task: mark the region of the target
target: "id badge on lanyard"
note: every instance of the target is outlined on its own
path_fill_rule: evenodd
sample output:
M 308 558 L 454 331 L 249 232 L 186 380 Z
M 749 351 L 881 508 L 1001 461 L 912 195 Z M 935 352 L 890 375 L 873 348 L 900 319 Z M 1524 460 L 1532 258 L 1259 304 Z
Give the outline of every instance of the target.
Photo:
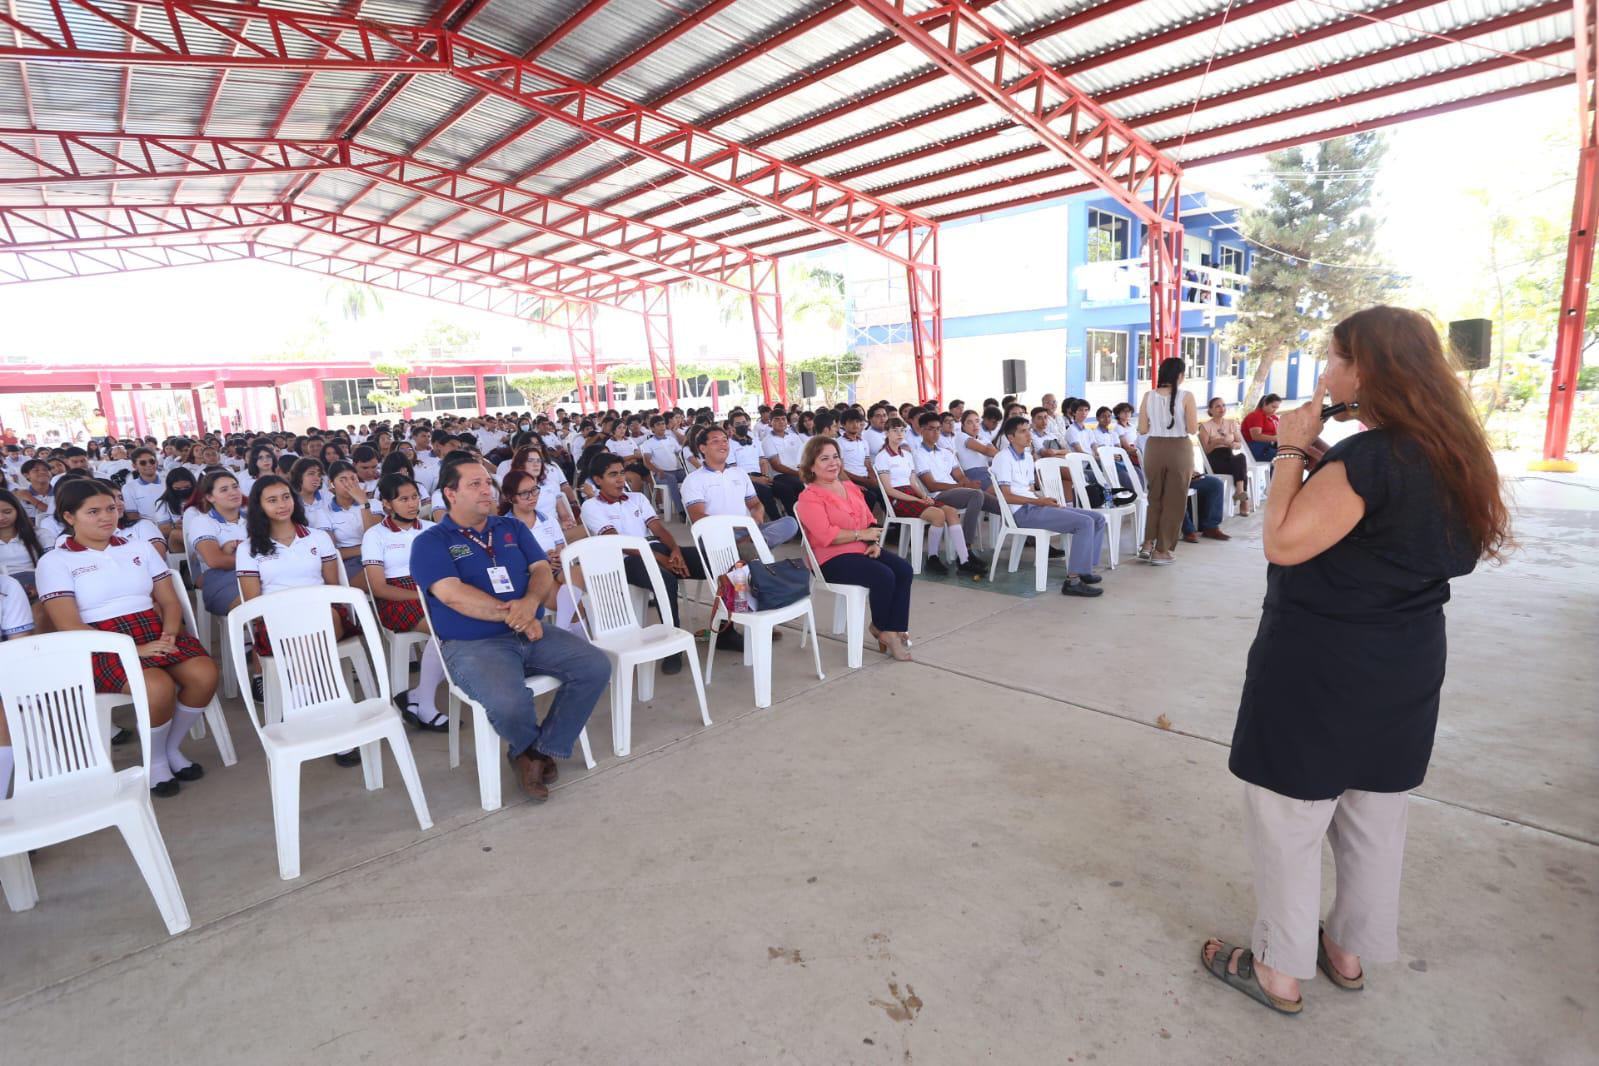
M 491 536 L 486 540 L 480 540 L 472 531 L 462 528 L 461 533 L 486 553 L 491 564 L 486 572 L 491 584 L 492 591 L 497 594 L 513 593 L 515 590 L 507 567 L 495 564 L 495 554 Z

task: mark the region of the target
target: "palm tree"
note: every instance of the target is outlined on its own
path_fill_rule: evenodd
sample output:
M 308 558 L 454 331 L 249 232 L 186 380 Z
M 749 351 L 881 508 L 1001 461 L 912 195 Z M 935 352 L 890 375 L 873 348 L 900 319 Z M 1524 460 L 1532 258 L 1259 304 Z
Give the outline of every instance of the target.
M 350 323 L 358 322 L 367 317 L 370 312 L 381 313 L 384 309 L 382 298 L 376 289 L 364 283 L 349 281 L 337 281 L 329 285 L 326 294 L 326 302 L 337 305 L 343 318 Z

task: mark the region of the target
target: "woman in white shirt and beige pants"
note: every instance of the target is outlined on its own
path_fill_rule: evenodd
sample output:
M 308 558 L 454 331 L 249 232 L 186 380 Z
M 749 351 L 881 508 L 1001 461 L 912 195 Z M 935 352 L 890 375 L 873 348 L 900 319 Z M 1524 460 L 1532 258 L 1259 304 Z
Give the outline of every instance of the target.
M 1145 394 L 1138 413 L 1138 432 L 1148 435 L 1143 461 L 1148 495 L 1145 541 L 1140 547 L 1138 555 L 1156 565 L 1166 565 L 1175 561 L 1173 550 L 1179 539 L 1193 467 L 1193 450 L 1190 438 L 1198 424 L 1194 396 L 1180 387 L 1185 373 L 1182 358 L 1172 357 L 1160 361 L 1155 389 Z

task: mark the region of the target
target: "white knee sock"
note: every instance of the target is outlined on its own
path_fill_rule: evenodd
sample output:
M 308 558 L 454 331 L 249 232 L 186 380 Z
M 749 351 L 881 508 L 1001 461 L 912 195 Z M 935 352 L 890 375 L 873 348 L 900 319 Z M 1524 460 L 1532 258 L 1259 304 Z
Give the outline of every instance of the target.
M 12 774 L 14 757 L 12 746 L 0 746 L 0 800 L 8 797 L 8 790 Z
M 927 553 L 929 558 L 936 556 L 939 552 L 945 527 L 941 526 L 931 526 L 928 531 L 927 540 Z
M 184 756 L 181 750 L 181 743 L 187 736 L 195 721 L 203 715 L 205 709 L 192 707 L 179 703 L 176 707 L 167 738 L 166 757 L 169 768 L 174 771 L 187 768 L 193 763 Z
M 439 716 L 437 697 L 438 688 L 443 681 L 443 665 L 435 642 L 429 640 L 421 659 L 418 686 L 408 694 L 408 703 L 424 724 L 432 724 Z
M 947 528 L 951 544 L 958 562 L 967 562 L 969 555 L 965 540 L 963 528 L 957 524 L 950 524 Z
M 169 722 L 161 725 L 152 727 L 151 734 L 150 750 L 148 754 L 149 770 L 149 786 L 154 786 L 173 779 L 173 774 L 168 761 L 168 737 L 173 724 Z

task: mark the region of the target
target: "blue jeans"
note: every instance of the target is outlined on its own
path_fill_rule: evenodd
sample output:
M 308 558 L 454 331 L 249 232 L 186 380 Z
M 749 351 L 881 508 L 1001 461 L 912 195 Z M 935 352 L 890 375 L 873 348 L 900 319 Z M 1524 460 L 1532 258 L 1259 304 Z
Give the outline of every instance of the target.
M 875 559 L 858 552 L 836 556 L 821 564 L 822 573 L 830 583 L 859 585 L 867 588 L 872 623 L 881 633 L 908 631 L 910 598 L 914 572 L 910 563 L 893 553 L 885 550 Z
M 610 663 L 604 654 L 574 634 L 545 623 L 541 639 L 532 642 L 515 633 L 481 639 L 441 641 L 443 657 L 456 684 L 475 701 L 483 705 L 496 732 L 506 740 L 513 756 L 532 750 L 556 758 L 570 758 L 576 741 L 610 679 Z M 533 694 L 525 687 L 524 679 L 545 674 L 562 682 L 543 724 L 539 723 Z
M 671 514 L 662 517 L 673 521 L 677 515 L 686 515 L 686 509 L 683 503 L 681 491 L 681 484 L 687 473 L 681 469 L 665 471 L 655 477 L 657 484 L 665 485 L 668 489 L 670 503 L 673 510 Z
M 1275 442 L 1251 441 L 1246 443 L 1257 462 L 1268 463 L 1275 457 L 1278 446 Z
M 1202 476 L 1193 479 L 1190 484 L 1197 492 L 1196 498 L 1200 517 L 1200 529 L 1209 530 L 1217 528 L 1223 523 L 1223 504 L 1226 482 L 1225 478 L 1213 476 Z M 1196 532 L 1189 509 L 1185 507 L 1182 528 L 1184 534 Z
M 1107 522 L 1103 514 L 1087 509 L 1030 505 L 1019 505 L 1014 508 L 1015 524 L 1021 528 L 1039 528 L 1072 535 L 1068 563 L 1068 573 L 1079 575 L 1092 573 L 1107 537 Z

